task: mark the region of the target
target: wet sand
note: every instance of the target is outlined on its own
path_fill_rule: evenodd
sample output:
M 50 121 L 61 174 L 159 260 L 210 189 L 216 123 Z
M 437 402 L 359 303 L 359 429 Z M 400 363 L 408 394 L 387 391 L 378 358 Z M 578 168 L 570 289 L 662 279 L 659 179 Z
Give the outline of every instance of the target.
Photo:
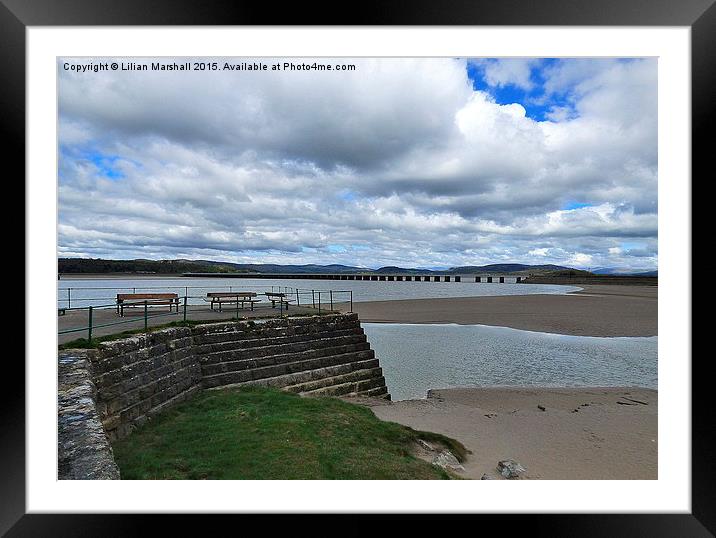
M 460 441 L 472 452 L 464 463 L 465 471 L 458 473 L 466 478 L 479 479 L 485 474 L 495 479 L 503 479 L 495 469 L 499 460 L 512 459 L 520 463 L 526 470 L 521 479 L 592 479 L 611 480 L 634 479 L 657 479 L 657 422 L 658 393 L 654 390 L 639 388 L 492 388 L 449 389 L 433 390 L 427 399 L 371 405 L 371 409 L 380 419 L 399 423 L 421 430 L 442 433 Z
M 353 304 L 353 310 L 358 313 L 362 322 L 397 323 L 447 323 L 488 325 L 543 332 L 585 336 L 656 336 L 658 327 L 657 320 L 658 287 L 652 286 L 587 285 L 580 291 L 562 295 L 530 295 L 397 300 L 391 301 L 357 302 Z

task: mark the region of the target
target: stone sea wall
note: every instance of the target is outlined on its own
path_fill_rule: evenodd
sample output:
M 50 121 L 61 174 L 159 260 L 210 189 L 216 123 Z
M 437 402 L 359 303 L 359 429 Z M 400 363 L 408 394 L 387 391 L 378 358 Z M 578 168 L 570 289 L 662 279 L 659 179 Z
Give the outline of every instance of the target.
M 258 321 L 227 322 L 168 329 L 121 340 L 101 343 L 97 349 L 62 352 L 59 357 L 60 385 L 58 421 L 60 425 L 60 478 L 118 478 L 118 472 L 111 456 L 110 442 L 126 437 L 131 431 L 167 408 L 189 398 L 199 390 L 238 387 L 249 385 L 273 386 L 306 395 L 319 396 L 357 395 L 390 398 L 381 369 L 355 314 L 286 318 Z
M 119 479 L 119 471 L 114 460 L 112 450 L 96 408 L 97 391 L 89 373 L 86 357 L 82 354 L 67 352 L 59 355 L 58 396 L 58 479 Z

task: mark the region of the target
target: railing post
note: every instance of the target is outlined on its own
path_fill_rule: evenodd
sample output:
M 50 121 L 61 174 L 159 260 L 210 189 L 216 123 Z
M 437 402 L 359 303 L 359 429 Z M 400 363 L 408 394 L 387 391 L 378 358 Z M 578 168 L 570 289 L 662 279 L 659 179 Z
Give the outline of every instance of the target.
M 67 289 L 68 293 L 68 308 L 71 308 L 71 288 L 69 288 Z
M 330 306 L 331 313 L 333 310 L 333 299 L 332 290 L 329 290 Z
M 297 288 L 296 291 L 296 296 L 297 306 L 300 306 L 300 301 L 299 292 Z
M 89 305 L 88 318 L 88 340 L 90 343 L 92 339 L 93 319 L 93 307 Z
M 315 290 L 311 290 L 312 292 L 312 302 L 313 308 L 316 308 L 315 295 Z
M 350 312 L 353 313 L 353 294 L 351 289 L 350 292 Z
M 280 311 L 280 317 L 283 317 L 283 302 L 282 297 L 279 297 Z M 280 287 L 279 288 L 280 290 Z
M 318 294 L 318 312 L 320 316 L 321 310 L 321 291 L 319 291 Z
M 144 302 L 144 328 L 145 334 L 148 330 L 148 304 L 146 299 Z
M 187 297 L 186 294 L 184 298 L 183 309 L 183 321 L 186 322 L 187 320 Z

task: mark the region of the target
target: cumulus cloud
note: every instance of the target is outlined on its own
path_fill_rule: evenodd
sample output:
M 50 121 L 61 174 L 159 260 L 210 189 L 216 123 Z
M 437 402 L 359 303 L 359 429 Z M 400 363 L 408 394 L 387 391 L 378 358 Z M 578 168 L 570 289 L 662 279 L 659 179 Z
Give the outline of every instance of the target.
M 84 58 L 59 60 L 59 252 L 61 256 L 188 258 L 289 263 L 340 263 L 369 266 L 393 264 L 432 267 L 511 261 L 571 264 L 577 266 L 616 265 L 651 270 L 657 263 L 656 61 L 652 60 L 568 60 L 543 64 L 535 59 L 488 60 L 480 62 L 484 89 L 476 89 L 468 68 L 474 59 L 321 59 L 321 63 L 353 63 L 357 69 L 346 72 L 189 72 L 121 71 L 78 74 L 61 69 L 64 62 L 88 62 Z M 504 102 L 488 88 L 509 85 L 523 89 L 523 97 Z M 540 120 L 527 111 L 537 99 L 550 111 Z
M 525 90 L 531 90 L 534 86 L 532 79 L 532 67 L 538 63 L 537 59 L 514 58 L 506 59 L 484 59 L 472 61 L 483 71 L 486 83 L 491 86 L 503 86 L 512 85 Z

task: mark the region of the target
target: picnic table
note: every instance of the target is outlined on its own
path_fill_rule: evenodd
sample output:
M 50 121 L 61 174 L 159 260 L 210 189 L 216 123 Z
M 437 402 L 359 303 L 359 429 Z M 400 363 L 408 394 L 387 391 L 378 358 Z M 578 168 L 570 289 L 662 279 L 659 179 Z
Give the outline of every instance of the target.
M 177 293 L 127 293 L 125 294 L 117 294 L 116 300 L 117 304 L 116 308 L 119 315 L 124 317 L 124 308 L 147 305 L 168 305 L 170 313 L 175 306 L 178 313 L 179 308 L 179 299 Z
M 272 308 L 275 308 L 277 302 L 281 306 L 285 305 L 285 309 L 289 309 L 289 304 L 293 301 L 287 297 L 286 293 L 270 292 L 265 292 L 264 295 L 270 300 L 272 304 Z
M 249 303 L 251 310 L 254 311 L 254 304 L 260 302 L 260 299 L 256 299 L 258 293 L 254 292 L 209 292 L 204 300 L 210 303 L 211 310 L 214 310 L 214 305 L 218 304 L 218 311 L 222 312 L 222 304 L 227 303 L 229 304 L 234 303 L 244 308 L 245 304 Z

